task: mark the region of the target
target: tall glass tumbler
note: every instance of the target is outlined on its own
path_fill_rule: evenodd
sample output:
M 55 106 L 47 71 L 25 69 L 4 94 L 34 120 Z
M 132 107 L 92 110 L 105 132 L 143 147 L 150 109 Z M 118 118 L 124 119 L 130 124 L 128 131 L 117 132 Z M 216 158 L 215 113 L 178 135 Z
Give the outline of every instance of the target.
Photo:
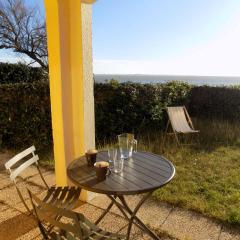
M 114 160 L 116 159 L 117 155 L 117 149 L 115 148 L 109 148 L 108 150 L 109 164 L 109 169 L 112 170 L 114 166 Z
M 122 158 L 120 154 L 117 154 L 117 156 L 114 161 L 114 166 L 113 171 L 116 173 L 121 173 L 123 171 L 124 163 L 124 158 Z

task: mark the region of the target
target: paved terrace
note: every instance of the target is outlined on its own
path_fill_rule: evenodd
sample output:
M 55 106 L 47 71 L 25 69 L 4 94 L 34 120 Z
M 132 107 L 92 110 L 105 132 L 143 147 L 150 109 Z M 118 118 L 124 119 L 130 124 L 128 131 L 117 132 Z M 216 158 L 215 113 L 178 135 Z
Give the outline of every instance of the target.
M 194 212 L 189 211 L 150 199 L 140 210 L 138 216 L 161 236 L 161 240 L 240 240 L 240 229 L 227 227 L 211 219 Z M 14 185 L 10 182 L 9 178 L 4 169 L 4 163 L 13 156 L 9 152 L 0 153 L 0 240 L 25 240 L 42 239 L 39 231 L 34 220 L 27 216 L 25 209 L 18 196 Z M 81 212 L 93 222 L 101 214 L 108 201 L 104 195 L 99 195 L 88 203 L 83 203 L 79 201 L 79 206 L 74 210 Z M 126 222 L 115 207 L 111 213 L 101 222 L 100 227 L 115 232 L 126 233 Z M 45 190 L 34 168 L 29 168 L 23 177 L 26 177 L 28 188 L 36 194 L 41 196 Z M 44 176 L 48 183 L 54 185 L 55 181 L 54 172 L 43 168 Z M 131 239 L 142 240 L 150 238 L 143 234 L 135 227 Z M 129 197 L 130 205 L 137 201 L 139 196 Z M 21 177 L 20 182 L 21 190 L 25 189 L 25 184 Z M 25 190 L 24 195 L 26 199 L 29 198 Z

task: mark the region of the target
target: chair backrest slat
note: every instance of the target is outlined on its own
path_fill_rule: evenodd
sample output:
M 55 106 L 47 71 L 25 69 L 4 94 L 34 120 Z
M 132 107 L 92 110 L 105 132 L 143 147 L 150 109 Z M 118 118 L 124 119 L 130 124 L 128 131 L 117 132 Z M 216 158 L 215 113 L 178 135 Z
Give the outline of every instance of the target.
M 35 146 L 31 146 L 25 150 L 20 153 L 19 153 L 5 163 L 5 168 L 7 169 L 10 176 L 11 181 L 14 183 L 16 188 L 17 188 L 17 192 L 21 200 L 29 213 L 32 214 L 20 190 L 17 185 L 18 185 L 18 181 L 16 181 L 16 178 L 24 171 L 29 167 L 31 166 L 33 167 L 34 166 L 38 172 L 43 182 L 47 189 L 49 189 L 48 185 L 45 180 L 42 173 L 38 163 L 39 158 L 37 154 L 35 154 L 36 149 Z
M 30 166 L 35 163 L 37 163 L 37 162 L 39 159 L 38 155 L 37 155 L 33 156 L 33 157 L 22 164 L 17 168 L 13 171 L 11 172 L 10 177 L 13 182 L 17 176 L 23 171 Z
M 36 151 L 35 146 L 31 146 L 31 147 L 27 149 L 16 155 L 6 163 L 5 164 L 6 169 L 10 170 L 12 166 L 16 164 L 17 162 L 21 160 L 25 157 L 32 153 L 34 155 L 35 155 L 34 153 L 35 149 Z

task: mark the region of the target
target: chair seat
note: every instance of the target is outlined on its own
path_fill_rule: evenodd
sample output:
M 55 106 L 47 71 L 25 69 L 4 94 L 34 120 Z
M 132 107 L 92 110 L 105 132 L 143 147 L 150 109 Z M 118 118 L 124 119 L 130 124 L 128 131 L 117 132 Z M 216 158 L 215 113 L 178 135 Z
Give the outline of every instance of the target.
M 42 201 L 45 203 L 52 204 L 59 207 L 68 209 L 72 209 L 75 207 L 76 203 L 79 199 L 81 191 L 81 189 L 77 187 L 53 187 L 49 188 L 46 195 L 43 199 Z
M 68 209 L 64 209 L 59 207 L 54 204 L 50 203 L 46 203 L 41 200 L 36 196 L 34 195 L 28 190 L 30 198 L 34 212 L 34 214 L 38 221 L 38 225 L 42 234 L 45 239 L 53 239 L 60 240 L 58 239 L 71 240 L 116 240 L 120 240 L 125 239 L 125 236 L 114 233 L 107 232 L 101 229 L 96 225 L 90 221 L 82 214 Z

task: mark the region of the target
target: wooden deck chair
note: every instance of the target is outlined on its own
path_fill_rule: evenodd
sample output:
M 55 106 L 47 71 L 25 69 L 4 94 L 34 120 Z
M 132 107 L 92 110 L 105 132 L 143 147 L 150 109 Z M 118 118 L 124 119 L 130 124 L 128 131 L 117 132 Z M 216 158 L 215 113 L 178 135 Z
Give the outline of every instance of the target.
M 120 240 L 126 237 L 113 233 L 107 232 L 102 230 L 94 224 L 89 221 L 83 214 L 75 212 L 70 210 L 59 208 L 51 204 L 44 203 L 38 198 L 34 195 L 28 190 L 33 207 L 37 220 L 39 228 L 45 240 L 46 239 L 54 239 L 58 240 L 62 239 L 69 240 L 73 240 L 77 239 L 84 240 L 91 240 L 95 239 L 102 240 Z M 52 226 L 50 233 L 48 230 L 48 225 Z M 61 216 L 57 219 L 53 216 Z
M 166 132 L 165 137 L 168 132 L 168 129 L 170 125 L 170 123 L 173 131 L 172 133 L 169 134 L 174 134 L 176 141 L 178 145 L 180 144 L 177 135 L 179 134 L 198 133 L 199 131 L 200 130 L 195 130 L 193 124 L 185 106 L 178 106 L 176 107 L 167 107 L 167 113 L 169 118 L 166 129 Z
M 41 179 L 47 190 L 45 197 L 44 197 L 42 202 L 51 203 L 63 208 L 72 209 L 75 207 L 76 203 L 80 196 L 81 190 L 80 188 L 72 187 L 54 187 L 56 186 L 49 187 L 45 180 L 41 171 L 38 163 L 39 157 L 35 153 L 35 146 L 31 146 L 31 147 L 18 154 L 9 160 L 5 163 L 5 167 L 9 173 L 10 177 L 16 188 L 18 194 L 25 207 L 30 214 L 33 214 L 29 207 L 26 203 L 18 185 L 19 185 L 18 176 L 28 168 L 31 166 L 35 166 L 39 174 Z

